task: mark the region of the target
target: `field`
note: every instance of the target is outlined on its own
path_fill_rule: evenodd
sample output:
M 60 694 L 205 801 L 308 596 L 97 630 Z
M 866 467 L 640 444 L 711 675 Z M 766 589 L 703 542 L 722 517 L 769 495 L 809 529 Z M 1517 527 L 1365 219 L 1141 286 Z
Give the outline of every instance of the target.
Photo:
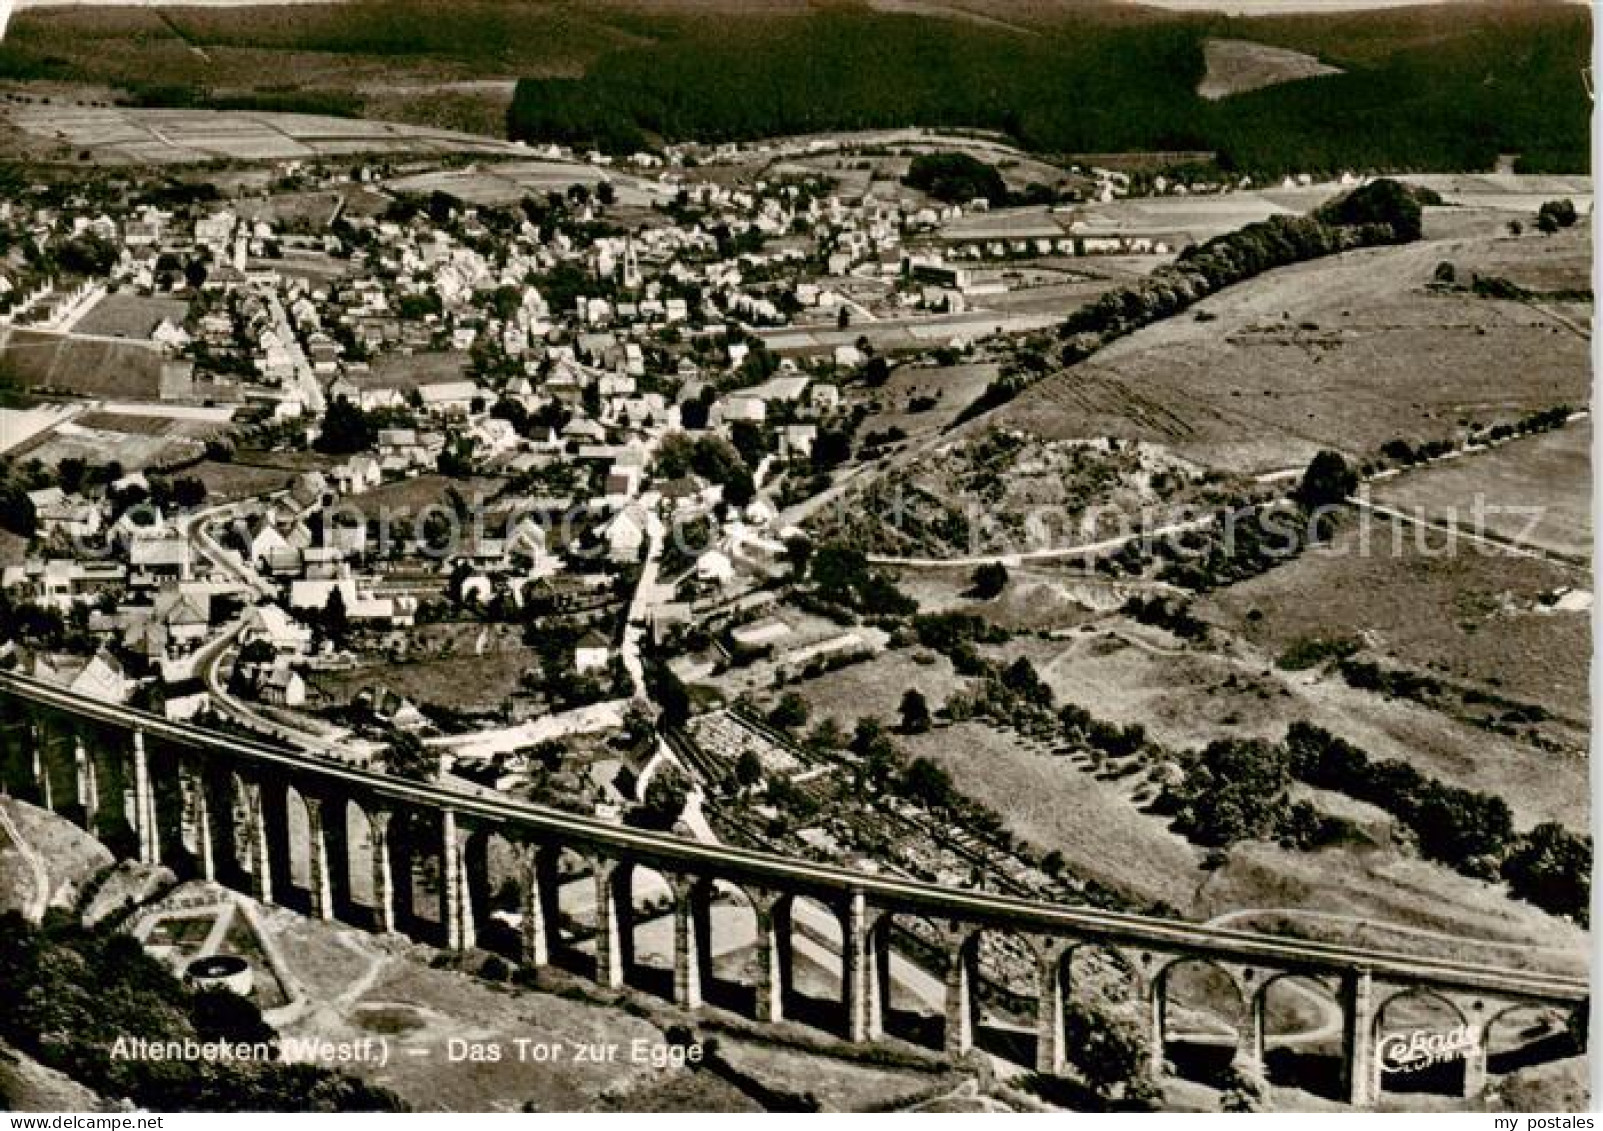
M 1341 73 L 1340 69 L 1326 65 L 1310 55 L 1243 40 L 1211 38 L 1204 43 L 1204 52 L 1207 71 L 1197 91 L 1201 97 L 1214 100 L 1282 83 L 1320 76 Z
M 208 502 L 217 503 L 253 497 L 286 487 L 292 481 L 293 475 L 286 471 L 207 460 L 184 473 L 199 479 L 207 488 Z
M 1155 526 L 1196 506 L 1212 506 L 1219 492 L 1198 467 L 1157 444 L 1099 440 L 1037 440 L 1015 429 L 958 429 L 953 438 L 900 453 L 863 488 L 846 495 L 844 504 L 816 516 L 813 525 L 821 536 L 842 539 L 873 554 L 937 559 L 1071 547 L 1130 533 L 1144 524 Z
M 411 634 L 411 644 L 417 658 L 394 662 L 376 655 L 354 668 L 313 673 L 307 682 L 326 705 L 348 705 L 363 689 L 385 687 L 425 709 L 431 706 L 469 712 L 493 711 L 518 689 L 521 675 L 538 667 L 534 652 L 522 644 L 514 628 L 467 623 L 430 625 Z
M 1549 753 L 1502 735 L 1486 732 L 1409 701 L 1385 698 L 1349 687 L 1337 674 L 1280 671 L 1268 657 L 1243 644 L 1217 651 L 1184 648 L 1149 629 L 1112 622 L 1107 627 L 1087 628 L 1068 641 L 1014 640 L 1001 655 L 1027 654 L 1060 701 L 1076 703 L 1112 723 L 1142 723 L 1156 741 L 1176 749 L 1199 747 L 1218 737 L 1283 738 L 1289 722 L 1307 719 L 1381 758 L 1398 757 L 1449 783 L 1494 793 L 1508 801 L 1520 828 L 1555 819 L 1575 828 L 1587 828 L 1589 808 L 1585 759 Z
M 189 434 L 193 426 L 155 418 L 90 413 L 83 418 L 62 425 L 43 438 L 21 449 L 29 459 L 37 459 L 51 467 L 65 459 L 78 457 L 93 467 L 115 461 L 129 472 L 171 464 L 197 455 L 203 450 L 203 443 Z M 98 417 L 100 424 L 90 424 Z
M 465 480 L 454 480 L 435 474 L 423 474 L 416 477 L 392 481 L 358 495 L 348 496 L 341 500 L 341 509 L 346 512 L 359 511 L 369 520 L 383 518 L 415 520 L 427 507 L 446 506 L 447 488 L 455 488 L 471 507 L 476 499 L 491 500 L 503 484 L 503 480 L 487 477 L 476 477 Z M 470 527 L 464 533 L 472 532 Z
M 1258 843 L 1237 846 L 1220 869 L 1204 869 L 1202 851 L 1167 829 L 1165 819 L 1141 812 L 1140 777 L 1094 772 L 1083 758 L 1051 755 L 982 724 L 962 724 L 901 740 L 909 753 L 933 758 L 949 772 L 960 789 L 1005 814 L 1009 829 L 1038 851 L 1061 850 L 1074 872 L 1114 885 L 1138 901 L 1165 901 L 1190 918 L 1206 919 L 1228 914 L 1223 923 L 1276 928 L 1308 936 L 1413 948 L 1468 960 L 1502 959 L 1574 970 L 1583 966 L 1587 949 L 1584 933 L 1529 906 L 1505 898 L 1498 887 L 1478 882 L 1385 846 L 1354 845 L 1307 854 Z
M 154 413 L 111 411 L 88 411 L 76 417 L 69 427 L 73 426 L 100 431 L 123 433 L 138 436 L 203 438 L 223 430 L 227 422 L 168 416 Z
M 573 184 L 592 186 L 607 178 L 598 169 L 574 163 L 551 161 L 513 161 L 483 166 L 473 170 L 449 170 L 425 173 L 396 178 L 387 182 L 387 187 L 395 192 L 424 193 L 442 191 L 468 203 L 478 205 L 504 205 L 517 202 L 525 196 L 543 197 L 550 191 L 564 192 Z M 618 199 L 626 204 L 632 202 L 621 193 Z M 637 201 L 646 199 L 637 191 L 633 195 Z
M 358 154 L 414 154 L 439 155 L 456 152 L 511 155 L 519 150 L 508 144 L 474 136 L 393 123 L 301 114 L 205 109 L 153 109 L 122 107 L 23 106 L 10 110 L 10 121 L 26 134 L 88 152 L 98 163 L 135 165 L 187 163 L 220 160 L 285 161 L 343 157 Z
M 1374 491 L 1375 502 L 1434 521 L 1471 525 L 1482 503 L 1487 533 L 1578 561 L 1588 560 L 1592 545 L 1591 480 L 1590 455 L 1593 429 L 1589 419 L 1558 431 L 1510 442 L 1491 452 L 1478 453 L 1386 481 Z
M 373 363 L 370 374 L 353 376 L 352 380 L 363 388 L 390 388 L 409 391 L 421 385 L 441 381 L 462 380 L 468 364 L 467 354 L 451 351 L 426 351 L 409 355 L 393 352 L 382 353 Z
M 868 660 L 790 685 L 785 690 L 799 693 L 809 703 L 812 723 L 828 715 L 848 730 L 862 717 L 874 717 L 888 723 L 898 723 L 897 708 L 903 694 L 909 688 L 918 689 L 933 707 L 945 701 L 964 681 L 953 672 L 949 659 L 923 650 L 894 649 Z
M 1337 541 L 1206 599 L 1208 613 L 1273 657 L 1302 640 L 1357 638 L 1406 666 L 1538 704 L 1559 717 L 1584 721 L 1588 707 L 1588 675 L 1591 650 L 1589 611 L 1548 611 L 1541 600 L 1564 586 L 1590 589 L 1591 579 L 1572 567 L 1525 557 L 1462 552 L 1452 555 L 1423 553 L 1410 537 L 1394 556 L 1387 523 L 1372 532 L 1371 553 L 1362 553 L 1355 526 L 1346 527 Z
M 981 723 L 963 723 L 899 740 L 910 755 L 929 757 L 947 771 L 962 792 L 1001 812 L 1013 833 L 1042 851 L 1058 848 L 1076 873 L 1101 881 L 1142 901 L 1161 901 L 1189 910 L 1199 877 L 1202 852 L 1166 830 L 1163 821 L 1141 813 L 1131 799 L 1132 779 L 1104 779 L 1084 770 L 1069 759 L 1027 750 L 1012 736 Z
M 82 335 L 119 337 L 148 342 L 152 332 L 164 319 L 181 326 L 187 311 L 187 302 L 177 299 L 122 293 L 104 295 L 75 325 L 74 331 Z
M 14 329 L 0 337 L 0 367 L 22 385 L 42 390 L 57 390 L 81 396 L 153 401 L 159 397 L 162 354 L 147 344 L 80 339 L 45 332 Z
M 911 438 L 934 434 L 952 423 L 967 405 L 979 396 L 999 371 L 992 362 L 938 367 L 904 365 L 896 367 L 884 387 L 871 393 L 871 404 L 880 406 L 865 418 L 858 431 L 860 437 L 898 427 Z M 932 398 L 937 403 L 916 413 L 911 402 L 921 398 Z
M 1182 315 L 1129 335 L 1063 375 L 1042 381 L 995 415 L 1000 423 L 1048 438 L 1115 436 L 1155 441 L 1207 466 L 1246 473 L 1302 466 L 1321 448 L 1334 447 L 1362 461 L 1394 438 L 1418 441 L 1452 436 L 1461 423 L 1506 420 L 1558 403 L 1585 403 L 1590 384 L 1587 342 L 1565 321 L 1531 305 L 1426 289 L 1439 263 L 1492 256 L 1529 262 L 1571 261 L 1591 236 L 1585 226 L 1556 237 L 1473 237 L 1362 251 L 1280 270 L 1226 290 Z M 1517 385 L 1507 381 L 1510 371 L 1523 374 Z

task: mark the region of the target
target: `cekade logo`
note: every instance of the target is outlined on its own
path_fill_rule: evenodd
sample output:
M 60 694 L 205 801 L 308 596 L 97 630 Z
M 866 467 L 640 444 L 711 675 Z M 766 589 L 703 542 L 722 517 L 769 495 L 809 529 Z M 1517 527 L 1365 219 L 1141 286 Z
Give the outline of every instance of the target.
M 1463 1024 L 1449 1030 L 1437 1031 L 1418 1029 L 1409 1032 L 1390 1034 L 1382 1038 L 1379 1047 L 1381 1069 L 1386 1072 L 1416 1072 L 1435 1064 L 1459 1057 L 1475 1046 L 1479 1036 L 1478 1030 L 1474 1025 Z

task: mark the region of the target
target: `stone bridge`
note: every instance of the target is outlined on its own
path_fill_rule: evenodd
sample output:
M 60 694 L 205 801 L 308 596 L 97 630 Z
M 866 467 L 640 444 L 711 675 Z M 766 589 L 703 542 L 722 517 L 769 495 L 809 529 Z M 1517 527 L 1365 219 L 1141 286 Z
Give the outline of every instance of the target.
M 944 1048 L 955 1055 L 974 1048 L 986 1026 L 1034 1050 L 1022 1056 L 1041 1074 L 1065 1070 L 1066 1009 L 1080 980 L 1119 979 L 1150 1030 L 1151 1073 L 1161 1075 L 1176 1044 L 1175 985 L 1200 973 L 1236 1007 L 1234 1055 L 1262 1065 L 1270 1051 L 1272 1000 L 1291 986 L 1339 1022 L 1326 1037 L 1339 1081 L 1331 1093 L 1357 1106 L 1374 1102 L 1383 1084 L 1382 1061 L 1401 1061 L 1408 1036 L 1388 1015 L 1428 1034 L 1458 1029 L 1450 1055 L 1463 1093 L 1476 1095 L 1485 1079 L 1491 1034 L 1502 1017 L 1532 1010 L 1585 1011 L 1589 986 L 1578 978 L 1039 902 L 664 835 L 509 799 L 412 781 L 91 700 L 27 677 L 0 672 L 0 785 L 80 823 L 117 851 L 317 916 L 412 937 L 454 950 L 495 949 L 528 967 L 579 963 L 607 988 L 657 979 L 662 992 L 687 1011 L 718 1003 L 765 1022 L 814 1021 L 852 1042 L 876 1040 L 892 1028 L 895 984 L 944 979 Z M 740 950 L 757 957 L 748 984 L 718 970 L 715 922 L 749 921 Z M 636 924 L 671 916 L 671 962 L 654 970 L 636 961 Z M 832 964 L 822 999 L 816 968 Z M 804 994 L 797 968 L 810 969 Z

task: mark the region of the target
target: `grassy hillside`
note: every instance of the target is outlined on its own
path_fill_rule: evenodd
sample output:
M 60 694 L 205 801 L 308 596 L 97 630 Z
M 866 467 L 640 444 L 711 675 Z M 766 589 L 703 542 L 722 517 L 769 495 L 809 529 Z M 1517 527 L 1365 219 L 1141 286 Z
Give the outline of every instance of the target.
M 1065 153 L 1157 149 L 1216 149 L 1227 167 L 1267 171 L 1345 167 L 1458 170 L 1488 167 L 1497 153 L 1523 153 L 1533 169 L 1580 171 L 1586 167 L 1589 103 L 1580 77 L 1590 39 L 1590 13 L 1583 7 L 1526 0 L 1373 13 L 1240 19 L 1175 13 L 1096 0 L 954 0 L 900 12 L 877 10 L 864 0 L 759 0 L 454 0 L 446 20 L 434 0 L 358 0 L 354 3 L 228 8 L 81 8 L 19 12 L 0 51 L 0 78 L 52 78 L 109 84 L 153 102 L 301 105 L 425 122 L 461 101 L 464 119 L 518 136 L 626 148 L 664 139 L 735 139 L 817 130 L 917 124 L 997 129 L 1038 150 Z M 1255 41 L 1304 52 L 1344 72 L 1207 102 L 1196 94 L 1209 36 Z M 505 84 L 521 79 L 509 112 Z

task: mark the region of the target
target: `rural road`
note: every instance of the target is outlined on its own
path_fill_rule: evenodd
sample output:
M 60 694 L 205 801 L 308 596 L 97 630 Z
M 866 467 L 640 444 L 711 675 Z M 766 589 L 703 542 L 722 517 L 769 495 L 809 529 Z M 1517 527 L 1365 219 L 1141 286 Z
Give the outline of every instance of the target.
M 1479 533 L 1458 525 L 1429 519 L 1377 503 L 1362 495 L 1348 496 L 1346 501 L 1363 513 L 1370 514 L 1402 524 L 1439 533 L 1450 539 L 1459 539 L 1507 554 L 1574 567 L 1583 564 L 1564 554 L 1533 548 L 1527 544 L 1487 533 Z

